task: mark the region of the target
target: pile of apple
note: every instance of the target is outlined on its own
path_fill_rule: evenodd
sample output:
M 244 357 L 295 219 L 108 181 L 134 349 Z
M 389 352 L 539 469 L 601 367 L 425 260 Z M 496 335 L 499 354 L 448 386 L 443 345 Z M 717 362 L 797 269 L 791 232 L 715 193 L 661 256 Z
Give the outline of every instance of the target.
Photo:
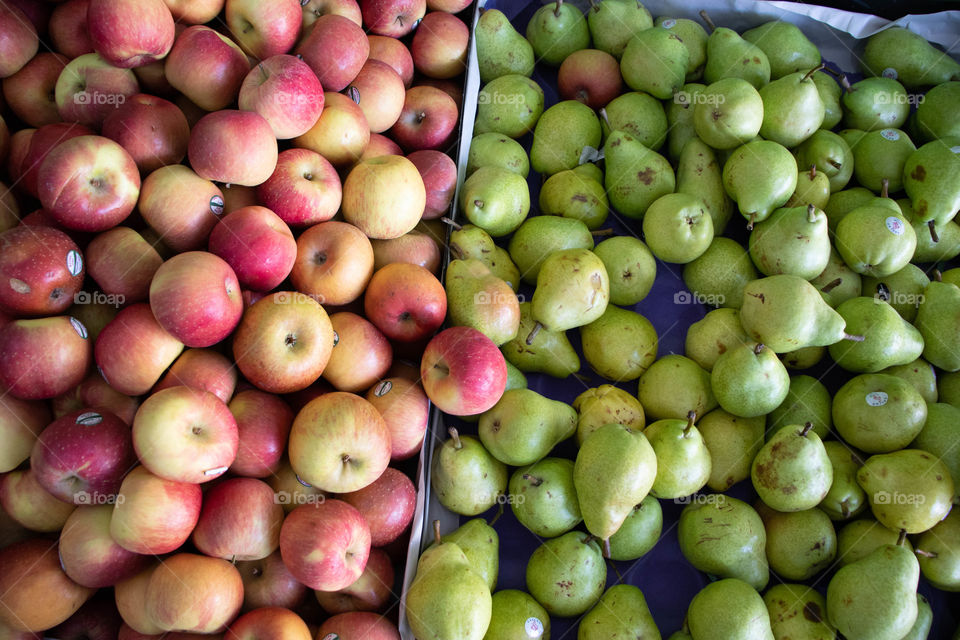
M 118 639 L 216 637 L 244 639 L 397 638 L 395 585 L 406 560 L 405 534 L 413 518 L 417 492 L 409 477 L 427 430 L 429 397 L 456 394 L 449 376 L 430 376 L 421 387 L 419 361 L 425 349 L 434 364 L 457 338 L 439 330 L 446 316 L 436 219 L 448 213 L 456 183 L 455 149 L 469 29 L 459 16 L 470 0 L 1 0 L 0 5 L 0 583 L 0 638 Z

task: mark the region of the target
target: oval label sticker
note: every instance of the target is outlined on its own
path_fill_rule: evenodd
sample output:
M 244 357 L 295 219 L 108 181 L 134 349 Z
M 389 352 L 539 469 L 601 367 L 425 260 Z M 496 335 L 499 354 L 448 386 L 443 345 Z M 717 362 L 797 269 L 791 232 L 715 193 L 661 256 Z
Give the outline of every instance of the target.
M 224 210 L 224 202 L 223 198 L 219 195 L 215 195 L 209 200 L 209 205 L 211 212 L 218 216 L 222 214 Z
M 101 414 L 94 412 L 85 412 L 77 417 L 75 421 L 77 424 L 85 426 L 93 426 L 99 424 L 103 419 Z
M 392 388 L 393 384 L 391 381 L 387 380 L 379 383 L 375 389 L 374 394 L 377 397 L 381 397 L 389 393 Z
M 899 77 L 895 68 L 889 67 L 883 70 L 881 74 L 882 77 L 895 80 Z
M 325 637 L 321 640 L 339 640 L 339 635 L 335 633 L 331 633 L 324 636 Z
M 666 29 L 672 29 L 676 24 L 676 20 L 671 18 L 668 18 L 661 23 L 661 27 L 665 28 Z
M 895 235 L 899 236 L 904 233 L 904 222 L 899 218 L 895 216 L 890 216 L 886 218 L 885 224 L 888 230 Z
M 897 141 L 900 137 L 899 132 L 893 129 L 885 129 L 880 132 L 880 134 L 882 137 L 890 141 Z
M 525 622 L 524 628 L 528 638 L 541 638 L 544 631 L 544 626 L 541 620 L 535 617 L 530 617 Z
M 881 391 L 877 391 L 866 394 L 866 402 L 869 406 L 876 407 L 882 406 L 886 404 L 888 399 L 888 394 Z
M 73 317 L 70 317 L 70 322 L 74 329 L 81 338 L 85 339 L 88 337 L 88 333 L 84 325 L 80 321 Z
M 75 250 L 71 250 L 67 253 L 66 260 L 66 265 L 69 273 L 73 276 L 79 275 L 83 269 L 83 259 L 80 253 Z

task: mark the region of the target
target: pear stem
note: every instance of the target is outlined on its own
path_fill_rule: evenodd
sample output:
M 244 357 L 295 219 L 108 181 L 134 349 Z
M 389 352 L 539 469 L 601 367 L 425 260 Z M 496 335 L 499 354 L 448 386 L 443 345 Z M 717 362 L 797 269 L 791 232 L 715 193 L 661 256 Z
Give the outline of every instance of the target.
M 602 237 L 609 236 L 613 234 L 613 228 L 607 228 L 605 229 L 599 229 L 591 231 L 591 235 L 595 237 Z
M 608 566 L 613 570 L 616 575 L 618 579 L 618 583 L 623 583 L 623 577 L 615 563 L 611 559 L 607 558 L 606 561 Z
M 753 230 L 756 219 L 756 212 L 749 214 L 747 227 L 746 227 L 748 231 L 752 231 Z
M 498 520 L 500 519 L 504 512 L 504 502 L 497 501 L 499 502 L 498 511 L 497 513 L 491 520 L 488 524 L 488 526 L 493 527 Z
M 940 270 L 938 269 L 934 269 L 931 275 L 933 280 L 934 280 L 938 282 L 942 282 L 942 274 Z
M 812 204 L 808 204 L 807 213 L 807 218 L 810 223 L 816 222 L 816 207 Z
M 802 82 L 811 78 L 816 72 L 821 70 L 825 68 L 825 64 L 822 63 L 817 66 L 813 68 L 805 74 L 801 80 Z
M 802 437 L 806 437 L 808 433 L 812 430 L 814 426 L 813 423 L 808 421 L 804 425 L 799 434 Z
M 563 0 L 556 0 L 556 5 L 554 11 L 554 16 L 558 18 L 560 17 L 560 10 L 563 3 Z
M 939 237 L 935 227 L 935 223 L 932 219 L 927 222 L 932 241 L 935 243 L 939 243 Z
M 601 107 L 598 112 L 600 118 L 609 128 L 610 124 L 608 117 L 605 107 Z
M 811 164 L 809 171 L 809 178 L 812 182 L 816 177 L 817 173 L 815 164 Z
M 543 482 L 542 478 L 525 473 L 522 476 L 523 479 L 529 481 L 534 487 L 540 486 Z
M 462 442 L 460 439 L 459 434 L 457 429 L 453 427 L 448 428 L 448 432 L 454 444 L 454 448 L 458 450 L 462 449 Z
M 863 342 L 866 336 L 860 335 L 854 335 L 843 333 L 843 339 L 849 340 L 855 342 Z
M 754 348 L 753 351 L 755 355 L 760 355 L 766 346 L 762 343 L 758 343 Z
M 907 533 L 905 529 L 900 529 L 898 537 L 896 544 L 898 546 L 902 546 L 904 543 L 906 539 Z
M 538 320 L 535 325 L 528 335 L 525 341 L 527 345 L 531 345 L 532 343 L 543 326 Z
M 589 0 L 589 4 L 591 9 L 595 12 L 599 12 L 600 10 L 600 6 L 597 2 L 596 0 Z
M 888 198 L 889 190 L 889 178 L 882 178 L 882 185 L 880 197 L 883 198 Z
M 688 437 L 690 430 L 693 428 L 696 421 L 697 415 L 696 411 L 692 410 L 687 413 L 687 423 L 683 431 L 683 436 Z
M 433 521 L 433 530 L 434 534 L 435 542 L 438 545 L 442 543 L 442 539 L 440 527 L 440 521 L 441 520 L 437 519 Z
M 836 78 L 840 85 L 843 91 L 849 93 L 853 91 L 853 89 L 848 80 L 845 74 L 839 72 L 832 69 L 828 67 L 824 66 L 822 70 L 830 74 Z
M 603 557 L 610 559 L 611 551 L 609 538 L 603 540 Z
M 462 226 L 458 223 L 452 219 L 446 216 L 440 218 L 441 222 L 448 225 L 452 227 L 456 230 L 461 230 Z
M 828 293 L 841 284 L 842 284 L 842 278 L 836 278 L 825 285 L 820 290 L 824 293 Z
M 849 503 L 849 499 L 844 499 L 840 504 L 841 510 L 841 514 L 844 519 L 848 518 L 850 515 Z
M 706 10 L 700 10 L 699 13 L 700 16 L 706 24 L 711 32 L 716 30 L 716 26 L 710 17 Z
M 914 549 L 915 554 L 926 558 L 933 559 L 939 558 L 937 552 L 931 552 L 920 549 Z

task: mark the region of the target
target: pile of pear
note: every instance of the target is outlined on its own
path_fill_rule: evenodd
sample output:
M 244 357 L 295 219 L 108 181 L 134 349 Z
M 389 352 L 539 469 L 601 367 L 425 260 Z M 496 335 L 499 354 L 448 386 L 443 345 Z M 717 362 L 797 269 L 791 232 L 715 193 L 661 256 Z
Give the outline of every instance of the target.
M 960 269 L 948 269 L 960 246 L 960 64 L 910 30 L 887 28 L 861 43 L 862 80 L 853 83 L 824 65 L 818 48 L 794 25 L 776 20 L 740 33 L 712 23 L 709 16 L 653 16 L 637 0 L 592 0 L 586 13 L 560 0 L 537 9 L 522 35 L 500 10 L 482 10 L 475 32 L 481 82 L 473 137 L 459 199 L 460 223 L 452 222 L 446 278 L 450 324 L 473 326 L 499 345 L 508 365 L 507 390 L 487 413 L 459 417 L 476 435 L 452 429 L 432 454 L 431 491 L 446 509 L 471 519 L 424 551 L 405 602 L 408 621 L 419 640 L 550 638 L 550 618 L 579 618 L 579 640 L 620 638 L 717 640 L 804 639 L 892 640 L 927 638 L 935 615 L 917 587 L 921 576 L 936 589 L 960 591 L 960 447 Z M 686 503 L 676 527 L 683 557 L 714 580 L 690 601 L 682 630 L 658 630 L 641 589 L 625 583 L 606 588 L 608 561 L 635 562 L 654 548 L 665 528 L 660 500 Z M 548 105 L 533 72 L 547 78 L 572 54 L 592 47 L 619 63 L 622 93 L 598 110 L 574 99 Z M 674 304 L 706 304 L 706 314 L 686 332 L 684 354 L 660 354 L 654 324 L 633 308 L 650 294 L 658 272 L 688 289 L 658 303 L 668 316 Z M 478 517 L 498 504 L 543 541 L 526 563 L 526 590 L 496 590 L 501 548 L 493 523 Z M 571 404 L 528 388 L 527 375 L 581 379 L 585 389 Z M 758 498 L 750 504 L 724 493 L 739 482 L 751 483 Z M 844 384 L 829 390 L 816 375 L 841 371 Z M 539 196 L 531 203 L 530 172 L 539 175 Z M 569 342 L 572 329 L 579 333 L 580 351 Z M 611 235 L 612 219 L 629 232 Z

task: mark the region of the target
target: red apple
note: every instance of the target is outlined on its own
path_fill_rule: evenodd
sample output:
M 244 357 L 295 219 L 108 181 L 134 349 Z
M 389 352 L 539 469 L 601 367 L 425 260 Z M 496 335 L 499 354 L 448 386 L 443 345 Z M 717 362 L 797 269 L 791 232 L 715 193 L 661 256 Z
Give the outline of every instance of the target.
M 97 53 L 88 53 L 73 59 L 64 68 L 55 84 L 55 98 L 59 114 L 64 121 L 81 123 L 98 129 L 107 116 L 127 99 L 140 91 L 136 77 L 132 71 L 113 66 Z
M 424 210 L 426 196 L 424 183 L 415 165 L 403 156 L 386 155 L 361 161 L 350 172 L 343 184 L 343 200 L 341 211 L 345 220 L 356 226 L 370 238 L 381 239 L 396 238 L 413 229 L 420 220 Z
M 200 251 L 192 251 L 175 256 L 161 265 L 151 283 L 149 295 L 151 308 L 160 325 L 173 336 L 189 347 L 206 347 L 218 343 L 232 333 L 243 314 L 240 286 L 232 269 L 225 261 L 211 253 Z
M 419 453 L 428 424 L 429 414 L 429 401 L 420 384 L 415 380 L 396 376 L 386 378 L 372 387 L 365 396 L 380 412 L 391 434 L 391 457 L 393 461 L 405 460 Z
M 0 280 L 8 286 L 0 287 L 0 309 L 16 315 L 50 315 L 62 312 L 72 304 L 74 296 L 82 285 L 84 276 L 84 261 L 78 247 L 68 235 L 51 227 L 31 227 L 19 226 L 0 234 Z
M 445 11 L 451 13 L 458 13 L 466 8 L 471 4 L 472 0 L 428 0 L 426 2 L 428 10 L 433 11 Z
M 48 26 L 54 49 L 70 59 L 95 51 L 87 25 L 87 12 L 91 0 L 69 0 L 56 6 L 51 15 Z
M 180 547 L 189 537 L 198 520 L 201 508 L 201 490 L 198 484 L 167 480 L 153 474 L 143 466 L 137 466 L 127 474 L 123 481 L 114 505 L 110 523 L 110 535 L 115 542 L 131 552 L 150 555 L 158 555 L 168 553 Z
M 15 630 L 38 632 L 53 627 L 69 618 L 92 596 L 95 590 L 80 586 L 68 578 L 61 568 L 57 545 L 40 538 L 17 543 L 0 550 L 0 622 Z
M 140 303 L 122 309 L 117 315 L 102 331 L 96 340 L 95 359 L 102 376 L 111 387 L 128 396 L 138 396 L 148 392 L 183 349 L 184 344 L 171 335 L 158 324 L 148 304 Z
M 18 71 L 37 53 L 39 46 L 38 34 L 33 24 L 21 10 L 9 3 L 3 3 L 0 7 L 0 78 L 5 78 L 12 75 Z
M 60 531 L 75 507 L 72 503 L 66 503 L 51 494 L 39 483 L 32 469 L 11 471 L 0 478 L 0 505 L 7 514 L 20 525 L 32 531 L 47 533 Z
M 313 636 L 303 619 L 289 609 L 277 607 L 268 607 L 253 610 L 243 615 L 232 623 L 223 640 L 313 640 Z
M 445 91 L 432 86 L 420 85 L 407 90 L 404 106 L 399 119 L 390 131 L 393 138 L 408 152 L 423 149 L 442 149 L 447 145 L 455 131 L 459 115 L 457 104 Z
M 190 129 L 184 114 L 176 105 L 162 98 L 145 94 L 137 94 L 132 96 L 109 115 L 103 123 L 102 134 L 118 143 L 128 151 L 142 173 L 146 174 L 166 165 L 177 164 L 185 157 L 190 133 Z
M 339 391 L 362 392 L 382 377 L 389 368 L 392 361 L 392 348 L 386 337 L 371 323 L 361 316 L 350 312 L 340 312 L 329 316 L 336 336 L 334 349 L 322 376 Z
M 118 226 L 97 235 L 87 246 L 87 267 L 90 275 L 105 294 L 116 296 L 121 304 L 139 302 L 147 299 L 151 280 L 163 261 L 158 252 L 139 233 L 128 227 Z
M 363 153 L 370 139 L 371 133 L 366 118 L 357 103 L 344 94 L 325 92 L 324 107 L 320 117 L 309 131 L 293 140 L 294 146 L 309 149 L 320 154 L 336 167 L 344 167 L 352 165 Z
M 404 342 L 413 342 L 429 337 L 441 326 L 446 315 L 446 295 L 440 282 L 430 271 L 423 267 L 406 263 L 391 263 L 375 272 L 365 292 L 364 301 L 365 314 L 389 339 Z
M 236 99 L 244 78 L 249 70 L 250 65 L 242 49 L 230 38 L 206 26 L 196 25 L 184 30 L 176 39 L 165 63 L 165 74 L 169 84 L 205 111 L 214 111 L 225 108 Z
M 619 61 L 607 52 L 595 49 L 582 49 L 572 53 L 563 60 L 558 71 L 558 91 L 563 100 L 578 100 L 593 109 L 600 109 L 621 93 L 622 83 Z
M 437 334 L 426 346 L 421 362 L 421 376 L 424 389 L 431 402 L 444 412 L 453 415 L 470 415 L 482 413 L 492 407 L 502 396 L 506 383 L 506 364 L 502 354 L 493 341 L 476 329 L 458 326 L 449 328 Z
M 110 524 L 113 508 L 112 504 L 78 506 L 65 521 L 59 540 L 60 560 L 66 574 L 79 585 L 92 588 L 110 587 L 142 571 L 150 562 L 149 557 L 128 551 L 115 542 L 110 535 Z
M 324 105 L 323 89 L 312 69 L 304 62 L 295 56 L 282 54 L 269 57 L 253 67 L 245 78 L 239 92 L 238 105 L 241 110 L 255 111 L 266 119 L 278 139 L 294 138 L 308 131 L 320 116 Z
M 457 176 L 457 166 L 448 154 L 435 150 L 419 150 L 408 155 L 408 159 L 416 166 L 422 177 L 426 190 L 426 203 L 422 219 L 436 219 L 449 214 L 456 186 Z
M 65 392 L 78 384 L 84 378 L 92 360 L 92 349 L 85 327 L 76 319 L 66 316 L 53 316 L 44 318 L 15 320 L 0 327 L 0 387 L 4 387 L 15 397 L 28 400 L 52 398 Z M 29 368 L 24 368 L 24 363 L 31 363 Z
M 347 612 L 330 617 L 318 628 L 317 638 L 328 638 L 332 637 L 344 640 L 400 640 L 401 637 L 395 625 L 379 614 L 371 612 Z
M 411 32 L 422 20 L 426 11 L 426 0 L 359 0 L 364 23 L 371 33 L 399 38 Z
M 165 73 L 165 60 L 157 60 L 153 62 L 133 69 L 135 75 L 141 88 L 142 93 L 157 96 L 161 96 L 174 99 L 176 92 L 167 80 Z M 178 24 L 177 31 L 186 25 Z
M 145 611 L 146 590 L 150 579 L 158 564 L 151 562 L 146 568 L 131 577 L 117 583 L 114 587 L 115 604 L 124 622 L 124 626 L 141 635 L 134 638 L 149 636 L 151 639 L 164 632 L 147 615 Z M 121 628 L 121 637 L 125 629 Z
M 87 27 L 95 50 L 112 65 L 123 68 L 131 68 L 141 66 L 165 57 L 172 47 L 174 40 L 174 19 L 163 0 L 90 0 L 87 15 Z
M 22 177 L 22 186 L 31 195 L 38 197 L 39 193 L 39 176 L 40 168 L 48 155 L 54 148 L 76 137 L 95 134 L 89 127 L 76 123 L 57 122 L 40 127 L 30 139 L 28 149 L 21 161 Z
M 384 609 L 392 596 L 395 577 L 392 562 L 388 554 L 380 548 L 371 548 L 367 564 L 363 572 L 356 582 L 345 588 L 336 592 L 322 591 L 315 591 L 316 599 L 326 612 L 332 615 L 352 611 L 376 611 Z
M 112 594 L 104 591 L 95 595 L 67 620 L 43 634 L 61 640 L 117 640 L 122 621 L 114 603 Z
M 280 397 L 255 389 L 247 389 L 235 395 L 228 405 L 237 423 L 239 438 L 238 454 L 230 468 L 231 473 L 242 476 L 266 478 L 277 472 L 280 466 L 294 415 L 288 405 Z
M 65 502 L 76 504 L 102 504 L 115 496 L 120 487 L 123 476 L 135 462 L 129 426 L 116 416 L 106 411 L 84 408 L 62 416 L 50 424 L 39 436 L 32 450 L 30 464 L 37 481 L 54 496 Z
M 192 534 L 192 540 L 197 549 L 206 555 L 231 560 L 257 560 L 267 557 L 278 548 L 280 527 L 284 517 L 283 507 L 276 501 L 274 492 L 269 485 L 260 480 L 252 478 L 231 478 L 211 488 L 204 497 L 200 518 Z
M 151 472 L 164 479 L 180 482 L 203 483 L 214 479 L 225 473 L 236 456 L 238 445 L 237 425 L 226 404 L 210 392 L 192 389 L 181 385 L 155 392 L 140 405 L 132 427 L 133 445 L 142 464 Z
M 171 12 L 177 22 L 192 25 L 199 25 L 207 23 L 216 18 L 224 7 L 225 0 L 164 0 Z
M 262 390 L 273 393 L 287 393 L 305 388 L 320 376 L 329 359 L 333 346 L 333 330 L 325 310 L 312 297 L 296 292 L 277 292 L 258 301 L 246 310 L 234 336 L 233 347 L 234 358 L 241 372 L 252 383 Z
M 241 286 L 260 291 L 267 291 L 275 288 L 289 275 L 297 256 L 297 244 L 287 224 L 270 209 L 260 206 L 249 206 L 237 210 L 225 216 L 213 230 L 209 239 L 209 250 L 223 259 L 234 269 Z
M 320 17 L 327 14 L 337 14 L 345 17 L 362 27 L 362 14 L 356 0 L 300 0 L 302 11 L 302 34 L 307 34 L 315 21 Z
M 393 140 L 382 134 L 371 132 L 369 142 L 361 155 L 353 166 L 364 160 L 385 155 L 403 155 L 403 151 Z
M 93 372 L 77 386 L 75 391 L 80 405 L 99 407 L 111 412 L 128 425 L 132 424 L 133 419 L 139 404 L 138 400 L 118 392 L 106 382 L 100 374 Z
M 298 46 L 296 51 L 314 72 L 326 92 L 338 92 L 347 87 L 360 71 L 369 54 L 369 45 L 366 35 L 360 26 L 348 18 L 337 14 L 326 14 L 316 19 L 306 37 Z
M 45 402 L 22 400 L 4 392 L 0 392 L 0 440 L 5 444 L 0 450 L 0 473 L 5 473 L 17 468 L 22 462 L 28 459 L 38 435 L 49 423 L 51 418 L 49 409 Z
M 288 515 L 283 524 L 280 536 L 280 548 L 283 561 L 294 576 L 309 588 L 330 591 L 334 591 L 347 587 L 358 579 L 366 565 L 370 549 L 370 534 L 369 529 L 361 514 L 353 507 L 339 500 L 328 500 L 321 504 L 305 505 L 298 507 Z
M 370 485 L 354 492 L 341 495 L 340 498 L 359 510 L 369 525 L 371 533 L 371 544 L 378 547 L 386 545 L 395 540 L 405 531 L 412 521 L 416 504 L 417 491 L 411 480 L 402 472 L 388 467 L 379 478 Z
M 288 460 L 284 459 L 277 470 L 268 480 L 277 497 L 277 501 L 282 505 L 286 513 L 293 511 L 296 507 L 307 504 L 315 504 L 324 502 L 326 498 L 325 492 L 305 482 L 295 473 Z
M 38 193 L 45 211 L 59 224 L 69 229 L 94 232 L 106 230 L 122 222 L 132 211 L 139 197 L 140 177 L 135 161 L 123 147 L 108 138 L 100 136 L 79 136 L 57 145 L 47 156 L 40 168 L 38 176 Z
M 138 209 L 146 222 L 162 237 L 164 243 L 174 251 L 181 252 L 199 249 L 205 246 L 209 235 L 225 208 L 224 194 L 214 183 L 197 175 L 194 171 L 184 165 L 175 164 L 158 168 L 144 179 L 138 204 Z
M 237 569 L 228 561 L 189 553 L 179 553 L 164 560 L 151 575 L 146 590 L 145 606 L 147 615 L 157 626 L 166 631 L 185 631 L 203 633 L 216 633 L 222 631 L 239 613 L 243 600 L 243 582 Z
M 257 187 L 256 194 L 263 205 L 275 212 L 283 221 L 292 226 L 305 226 L 328 220 L 336 214 L 341 204 L 342 190 L 340 179 L 333 165 L 318 153 L 309 149 L 293 148 L 280 152 L 275 170 L 268 180 Z
M 153 393 L 171 387 L 182 385 L 198 390 L 208 391 L 225 403 L 230 402 L 237 384 L 237 373 L 231 360 L 219 352 L 209 349 L 190 348 L 183 352 L 153 389 Z
M 39 127 L 61 121 L 54 95 L 54 90 L 58 79 L 68 60 L 62 55 L 42 51 L 35 56 L 15 74 L 3 79 L 3 94 L 12 112 L 25 123 L 33 127 Z
M 374 268 L 378 270 L 389 263 L 402 262 L 419 265 L 427 269 L 435 275 L 439 274 L 439 269 L 441 261 L 441 254 L 438 243 L 430 236 L 415 229 L 397 238 L 386 240 L 372 240 L 375 260 Z
M 428 77 L 439 79 L 450 79 L 461 75 L 466 70 L 466 60 L 469 41 L 469 29 L 465 23 L 451 13 L 440 11 L 435 11 L 426 14 L 415 32 L 411 46 L 411 52 L 416 70 Z
M 291 609 L 297 606 L 304 598 L 307 588 L 292 575 L 283 562 L 279 549 L 267 557 L 259 560 L 238 562 L 236 565 L 241 574 L 244 585 L 244 609 L 248 611 L 264 607 L 280 607 Z
M 295 44 L 300 31 L 302 14 L 299 0 L 277 0 L 267 3 L 256 0 L 226 0 L 225 15 L 228 28 L 239 45 L 250 55 L 259 60 L 264 60 L 273 56 L 287 53 Z
M 296 260 L 290 273 L 291 281 L 297 290 L 313 297 L 323 304 L 338 306 L 351 302 L 360 296 L 373 274 L 373 251 L 369 240 L 364 233 L 351 224 L 337 221 L 326 221 L 308 228 L 298 239 Z
M 368 59 L 348 87 L 348 94 L 358 103 L 366 118 L 371 132 L 379 133 L 387 130 L 397 121 L 403 108 L 405 97 L 405 89 L 402 78 L 389 64 L 375 59 Z
M 407 89 L 411 86 L 414 75 L 414 65 L 411 53 L 401 40 L 394 37 L 369 34 L 368 39 L 370 49 L 369 58 L 379 60 L 388 64 L 399 74 Z
M 277 141 L 268 122 L 257 113 L 244 111 L 222 110 L 207 115 L 194 125 L 189 141 L 188 154 L 190 163 L 197 175 L 211 180 L 248 186 L 256 186 L 267 180 L 276 168 L 278 153 Z

